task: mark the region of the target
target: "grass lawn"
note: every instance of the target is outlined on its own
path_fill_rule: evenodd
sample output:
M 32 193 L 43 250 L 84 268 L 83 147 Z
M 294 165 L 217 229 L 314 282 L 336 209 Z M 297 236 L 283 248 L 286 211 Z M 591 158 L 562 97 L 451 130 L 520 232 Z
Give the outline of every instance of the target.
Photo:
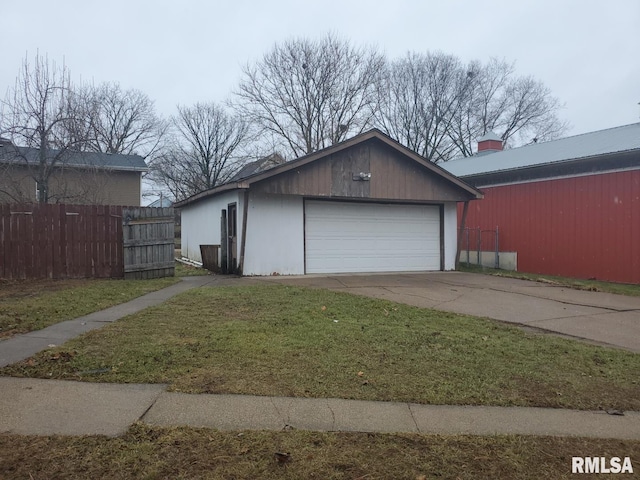
M 7 338 L 13 335 L 41 329 L 59 322 L 72 319 L 122 303 L 145 294 L 168 286 L 179 281 L 176 277 L 149 280 L 87 279 L 18 281 L 0 280 L 0 339 Z
M 121 438 L 0 435 L 0 478 L 41 480 L 55 478 L 83 479 L 92 478 L 142 479 L 187 478 L 214 479 L 345 479 L 380 480 L 393 479 L 422 480 L 434 478 L 469 480 L 481 478 L 492 479 L 571 479 L 571 456 L 630 457 L 635 473 L 640 467 L 640 441 L 631 441 L 570 438 L 506 436 L 483 437 L 465 436 L 433 436 L 347 433 L 281 432 L 217 432 L 212 430 L 184 428 L 152 428 L 139 424 L 134 426 Z M 275 452 L 289 453 L 288 461 L 282 464 L 276 460 Z
M 203 268 L 185 264 L 178 261 L 175 262 L 175 277 L 194 276 L 200 276 L 211 275 L 211 272 Z
M 603 292 L 633 296 L 640 296 L 640 285 L 608 282 L 593 280 L 586 280 L 564 277 L 512 271 L 491 268 L 474 265 L 467 266 L 465 262 L 461 262 L 459 270 L 474 273 L 481 273 L 512 278 L 542 282 L 582 290 Z
M 534 335 L 491 321 L 319 289 L 307 289 L 276 285 L 196 289 L 184 293 L 159 306 L 148 309 L 1 370 L 0 374 L 8 375 L 109 382 L 169 383 L 173 390 L 198 393 L 224 393 L 401 401 L 434 404 L 511 405 L 590 409 L 640 410 L 640 355 L 549 336 Z

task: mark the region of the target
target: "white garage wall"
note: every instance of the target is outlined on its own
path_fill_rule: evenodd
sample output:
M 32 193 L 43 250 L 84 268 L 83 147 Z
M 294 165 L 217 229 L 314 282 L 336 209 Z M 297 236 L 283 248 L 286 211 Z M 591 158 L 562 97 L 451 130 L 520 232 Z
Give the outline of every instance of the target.
M 455 260 L 457 248 L 457 204 L 454 202 L 444 203 L 444 247 L 445 251 L 444 260 L 444 270 L 455 270 Z
M 209 198 L 183 208 L 181 214 L 181 232 L 182 256 L 198 262 L 202 261 L 200 249 L 200 244 L 212 244 L 219 245 L 221 241 L 221 209 L 227 209 L 228 204 L 237 202 L 238 246 L 238 256 L 240 255 L 242 215 L 243 211 L 242 202 L 243 196 L 241 191 L 233 191 Z
M 251 193 L 249 199 L 249 208 L 244 271 L 244 275 L 270 275 L 274 273 L 285 275 L 304 274 L 304 221 L 302 197 L 265 195 Z M 243 191 L 232 191 L 185 207 L 182 211 L 182 255 L 194 261 L 201 262 L 200 244 L 220 244 L 220 218 L 222 209 L 226 209 L 229 203 L 237 202 L 238 226 L 238 256 L 240 256 L 242 237 Z M 457 247 L 457 211 L 455 203 L 444 203 L 444 222 L 445 270 L 453 270 L 455 266 L 455 255 Z
M 302 197 L 289 196 L 262 195 L 250 193 L 248 213 L 247 236 L 243 275 L 270 275 L 276 273 L 280 275 L 289 275 L 304 274 L 304 244 L 303 201 Z M 239 230 L 241 224 L 239 219 Z

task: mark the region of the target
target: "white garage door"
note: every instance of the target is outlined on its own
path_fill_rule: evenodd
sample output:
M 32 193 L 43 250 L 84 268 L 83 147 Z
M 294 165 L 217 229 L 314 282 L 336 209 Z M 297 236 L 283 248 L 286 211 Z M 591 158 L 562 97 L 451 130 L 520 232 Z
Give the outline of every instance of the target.
M 440 210 L 438 206 L 408 205 L 315 201 L 305 201 L 305 252 L 307 273 L 331 273 L 440 270 Z

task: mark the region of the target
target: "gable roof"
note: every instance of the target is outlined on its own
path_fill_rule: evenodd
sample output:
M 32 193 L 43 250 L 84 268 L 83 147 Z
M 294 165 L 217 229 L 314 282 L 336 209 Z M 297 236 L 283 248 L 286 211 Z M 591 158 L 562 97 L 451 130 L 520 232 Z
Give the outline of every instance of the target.
M 247 164 L 242 167 L 228 182 L 236 182 L 248 177 L 256 173 L 272 168 L 286 162 L 278 153 L 274 153 L 268 156 Z
M 483 155 L 457 159 L 446 162 L 441 165 L 452 174 L 462 177 L 508 171 L 537 166 L 550 165 L 587 158 L 636 150 L 640 150 L 640 123 L 627 125 L 573 136 L 547 142 L 533 144 L 521 147 Z
M 474 187 L 466 183 L 452 174 L 399 143 L 377 129 L 373 129 L 339 143 L 262 171 L 258 171 L 240 179 L 221 185 L 195 195 L 175 204 L 176 207 L 182 207 L 229 190 L 250 188 L 252 184 L 277 176 L 309 164 L 364 142 L 374 139 L 378 140 L 429 170 L 439 177 L 443 178 L 466 192 L 475 198 L 483 198 L 482 193 Z
M 161 197 L 150 203 L 147 207 L 158 207 L 165 208 L 172 207 L 173 203 L 169 198 L 165 197 Z
M 61 165 L 84 168 L 99 168 L 111 170 L 146 172 L 148 168 L 143 157 L 136 155 L 113 154 L 94 152 L 66 151 L 62 158 Z M 39 149 L 28 147 L 17 147 L 9 142 L 0 142 L 0 163 L 12 163 L 17 165 L 26 163 L 32 165 L 36 165 L 39 161 Z M 51 150 L 52 157 L 58 154 L 60 150 Z

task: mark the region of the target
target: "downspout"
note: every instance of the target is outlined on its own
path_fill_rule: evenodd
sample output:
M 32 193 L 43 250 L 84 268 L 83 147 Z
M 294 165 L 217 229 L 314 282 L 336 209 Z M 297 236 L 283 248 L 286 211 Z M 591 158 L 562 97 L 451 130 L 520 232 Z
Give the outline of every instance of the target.
M 240 255 L 238 270 L 240 275 L 243 275 L 245 251 L 246 240 L 247 220 L 248 213 L 249 193 L 249 189 L 244 190 L 243 210 L 242 237 Z
M 461 249 L 462 243 L 463 234 L 466 226 L 466 220 L 469 203 L 469 200 L 464 202 L 462 215 L 457 241 L 457 250 L 455 262 L 455 269 L 459 271 Z

